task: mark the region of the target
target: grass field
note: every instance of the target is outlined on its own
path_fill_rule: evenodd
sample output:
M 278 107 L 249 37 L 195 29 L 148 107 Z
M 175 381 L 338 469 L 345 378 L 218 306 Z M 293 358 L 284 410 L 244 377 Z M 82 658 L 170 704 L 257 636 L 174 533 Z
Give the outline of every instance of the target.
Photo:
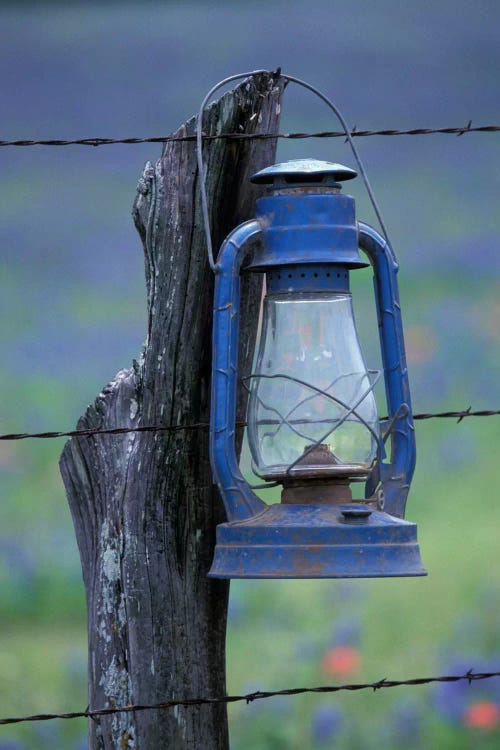
M 170 132 L 195 111 L 205 91 L 223 76 L 257 67 L 283 68 L 320 86 L 342 107 L 349 121 L 361 129 L 498 123 L 498 11 L 489 0 L 454 0 L 410 5 L 391 0 L 356 5 L 320 0 L 306 8 L 299 0 L 248 3 L 195 1 L 188 3 L 0 3 L 2 139 L 149 136 Z M 410 677 L 500 668 L 499 485 L 499 417 L 417 423 L 417 467 L 406 515 L 417 524 L 427 578 L 405 580 L 233 582 L 231 590 L 227 669 L 229 692 Z M 138 146 L 2 149 L 0 187 L 0 332 L 1 432 L 70 429 L 104 384 L 138 355 L 146 326 L 142 251 L 129 212 L 143 161 L 159 158 L 159 145 Z M 400 284 L 414 411 L 498 408 L 500 306 L 498 302 L 498 134 L 470 134 L 460 137 L 362 138 L 358 142 L 401 263 Z M 77 548 L 57 464 L 64 440 L 0 442 L 0 716 L 83 709 L 87 705 L 85 604 Z M 380 749 L 496 750 L 500 743 L 500 679 L 482 683 L 277 698 L 229 707 L 232 750 L 362 750 Z M 0 727 L 0 750 L 84 750 L 86 723 L 79 720 Z M 284 101 L 282 130 L 330 130 L 338 125 L 305 94 L 288 90 Z M 370 274 L 352 274 L 355 307 L 367 364 L 379 367 Z M 354 163 L 342 140 L 280 141 L 278 159 L 313 157 Z M 360 219 L 374 221 L 359 179 L 351 183 Z
M 349 682 L 455 673 L 457 669 L 499 669 L 498 640 L 500 589 L 497 572 L 500 510 L 494 501 L 494 480 L 488 447 L 498 440 L 498 427 L 494 420 L 471 423 L 422 423 L 416 428 L 419 441 L 419 465 L 409 503 L 408 517 L 418 523 L 422 557 L 429 574 L 427 578 L 359 581 L 237 582 L 232 584 L 233 622 L 229 632 L 229 688 L 231 692 Z M 498 724 L 466 727 L 471 706 L 490 701 L 498 707 L 500 686 L 493 682 L 460 687 L 458 708 L 442 689 L 419 687 L 330 696 L 276 698 L 248 707 L 243 704 L 231 709 L 235 748 L 273 748 L 334 747 L 345 748 L 378 748 L 383 738 L 385 747 L 451 748 L 492 747 L 499 741 Z M 448 440 L 473 442 L 477 448 L 471 472 L 459 472 L 439 461 L 440 448 Z M 324 706 L 323 724 L 315 714 Z
M 423 422 L 417 425 L 419 460 L 407 516 L 418 523 L 422 557 L 429 574 L 426 578 L 353 581 L 237 581 L 232 583 L 228 640 L 228 691 L 236 692 L 376 680 L 383 677 L 401 679 L 475 669 L 497 670 L 500 659 L 498 644 L 500 589 L 497 572 L 500 508 L 494 497 L 498 471 L 491 454 L 499 434 L 496 419 Z M 0 596 L 2 635 L 0 650 L 0 700 L 3 715 L 84 709 L 86 701 L 86 646 L 84 600 L 68 517 L 59 529 L 60 541 L 48 537 L 48 524 L 40 524 L 37 539 L 25 538 L 26 516 L 19 504 L 17 520 L 4 508 L 11 525 L 4 537 L 12 546 L 3 545 Z M 298 748 L 357 748 L 387 747 L 446 748 L 493 747 L 499 739 L 498 724 L 486 715 L 472 720 L 469 715 L 475 706 L 499 705 L 500 686 L 494 682 L 460 686 L 459 696 L 433 687 L 402 688 L 353 694 L 278 698 L 230 707 L 231 734 L 234 750 Z M 80 748 L 84 731 L 81 721 L 7 727 L 0 731 L 0 748 Z M 47 510 L 52 497 L 54 514 L 68 516 L 56 473 L 48 470 L 37 491 Z M 56 446 L 43 448 L 47 465 L 57 457 Z M 463 457 L 461 446 L 472 446 Z

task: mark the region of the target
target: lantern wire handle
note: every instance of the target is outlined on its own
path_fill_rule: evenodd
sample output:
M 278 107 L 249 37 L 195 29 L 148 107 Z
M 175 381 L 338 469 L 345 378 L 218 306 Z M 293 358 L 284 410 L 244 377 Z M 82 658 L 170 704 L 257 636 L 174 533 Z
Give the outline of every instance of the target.
M 208 102 L 215 92 L 225 85 L 236 80 L 262 74 L 270 74 L 265 70 L 257 70 L 233 75 L 222 80 L 210 89 L 201 104 L 198 115 L 196 127 L 196 149 L 198 168 L 200 179 L 200 187 L 203 219 L 207 245 L 208 261 L 213 272 L 217 272 L 217 266 L 214 258 L 210 226 L 207 195 L 206 190 L 206 177 L 203 159 L 203 140 L 202 123 L 204 110 Z M 329 107 L 341 123 L 355 159 L 373 208 L 387 243 L 392 249 L 386 226 L 362 161 L 344 116 L 328 97 L 313 85 L 296 77 L 280 73 L 282 79 L 296 84 L 312 92 Z
M 202 124 L 204 109 L 214 93 L 227 84 L 236 80 L 269 72 L 264 70 L 258 70 L 254 71 L 233 75 L 222 80 L 211 88 L 204 98 L 200 106 L 196 126 L 196 151 L 200 185 L 202 212 L 207 246 L 208 260 L 212 271 L 216 273 L 216 265 L 214 258 L 210 226 L 207 195 L 206 190 L 206 179 L 205 168 L 203 160 L 203 140 Z

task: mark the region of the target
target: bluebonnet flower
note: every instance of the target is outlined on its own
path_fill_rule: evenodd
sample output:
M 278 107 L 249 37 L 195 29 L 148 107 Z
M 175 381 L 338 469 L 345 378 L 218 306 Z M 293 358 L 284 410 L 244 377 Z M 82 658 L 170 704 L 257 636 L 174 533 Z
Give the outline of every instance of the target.
M 313 716 L 311 724 L 311 732 L 312 738 L 315 744 L 320 745 L 333 742 L 341 729 L 342 725 L 342 715 L 340 709 L 333 704 L 323 704 L 317 708 Z
M 362 599 L 366 594 L 367 590 L 362 581 L 351 579 L 346 579 L 337 581 L 333 590 L 334 598 L 343 601 L 353 601 Z
M 18 541 L 14 538 L 1 537 L 0 540 L 0 561 L 3 561 L 7 569 L 9 577 L 14 576 L 17 580 L 21 579 L 24 584 L 28 585 L 33 583 L 36 575 L 36 569 L 33 557 L 26 544 Z
M 464 465 L 471 464 L 477 456 L 476 441 L 473 440 L 472 435 L 463 432 L 459 435 L 451 432 L 438 442 L 438 448 L 439 456 L 446 466 L 451 467 L 460 467 Z
M 397 701 L 393 707 L 389 732 L 391 740 L 395 747 L 417 747 L 420 742 L 422 723 L 422 711 L 421 707 L 417 701 L 411 698 L 407 698 Z
M 338 619 L 334 624 L 332 635 L 332 646 L 343 645 L 358 646 L 361 639 L 361 624 L 358 618 L 354 616 L 352 617 L 345 616 Z
M 51 748 L 62 747 L 64 744 L 61 734 L 61 728 L 56 723 L 48 722 L 46 723 L 42 723 L 33 726 L 33 746 L 37 748 Z

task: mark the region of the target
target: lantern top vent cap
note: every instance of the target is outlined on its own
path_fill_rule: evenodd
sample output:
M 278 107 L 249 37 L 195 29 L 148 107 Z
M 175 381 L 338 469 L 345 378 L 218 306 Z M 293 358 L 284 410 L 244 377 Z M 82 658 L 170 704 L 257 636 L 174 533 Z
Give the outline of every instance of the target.
M 339 182 L 355 178 L 358 174 L 355 170 L 340 164 L 313 159 L 298 159 L 272 165 L 258 172 L 250 178 L 253 183 L 272 185 L 278 187 L 298 185 L 311 185 L 334 186 Z

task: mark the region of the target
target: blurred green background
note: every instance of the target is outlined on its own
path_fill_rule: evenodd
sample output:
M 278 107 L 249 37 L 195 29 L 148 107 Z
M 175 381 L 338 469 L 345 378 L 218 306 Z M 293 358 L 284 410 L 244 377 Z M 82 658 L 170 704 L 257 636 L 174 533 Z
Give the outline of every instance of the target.
M 455 126 L 500 123 L 498 29 L 500 8 L 493 0 L 404 3 L 394 0 L 342 2 L 193 2 L 185 3 L 0 3 L 0 134 L 3 139 L 149 136 L 166 134 L 195 112 L 205 91 L 217 80 L 241 70 L 278 67 L 314 83 L 330 95 L 357 129 Z M 418 422 L 418 464 L 407 513 L 416 522 L 428 578 L 419 580 L 238 582 L 232 584 L 228 644 L 228 688 L 230 692 L 429 675 L 471 669 L 499 670 L 500 658 L 499 503 L 498 418 Z M 69 429 L 114 373 L 138 355 L 146 327 L 142 250 L 129 213 L 143 161 L 159 157 L 159 145 L 131 146 L 6 149 L 0 150 L 0 301 L 1 379 L 0 432 Z M 415 411 L 498 408 L 500 302 L 498 292 L 499 248 L 500 137 L 495 134 L 357 139 L 401 263 L 401 293 Z M 0 443 L 0 702 L 2 715 L 83 709 L 86 705 L 86 640 L 84 595 L 77 549 L 57 463 L 63 440 Z M 276 698 L 229 709 L 233 750 L 356 748 L 494 748 L 500 741 L 500 679 L 482 683 L 319 696 Z M 73 721 L 0 728 L 0 750 L 85 748 L 85 722 Z M 288 87 L 283 108 L 282 131 L 337 129 L 325 108 L 308 94 Z M 353 275 L 356 312 L 368 365 L 377 367 L 378 357 L 370 278 L 363 272 Z M 279 143 L 279 159 L 307 156 L 354 163 L 341 139 Z M 360 219 L 376 223 L 359 180 L 350 184 Z

